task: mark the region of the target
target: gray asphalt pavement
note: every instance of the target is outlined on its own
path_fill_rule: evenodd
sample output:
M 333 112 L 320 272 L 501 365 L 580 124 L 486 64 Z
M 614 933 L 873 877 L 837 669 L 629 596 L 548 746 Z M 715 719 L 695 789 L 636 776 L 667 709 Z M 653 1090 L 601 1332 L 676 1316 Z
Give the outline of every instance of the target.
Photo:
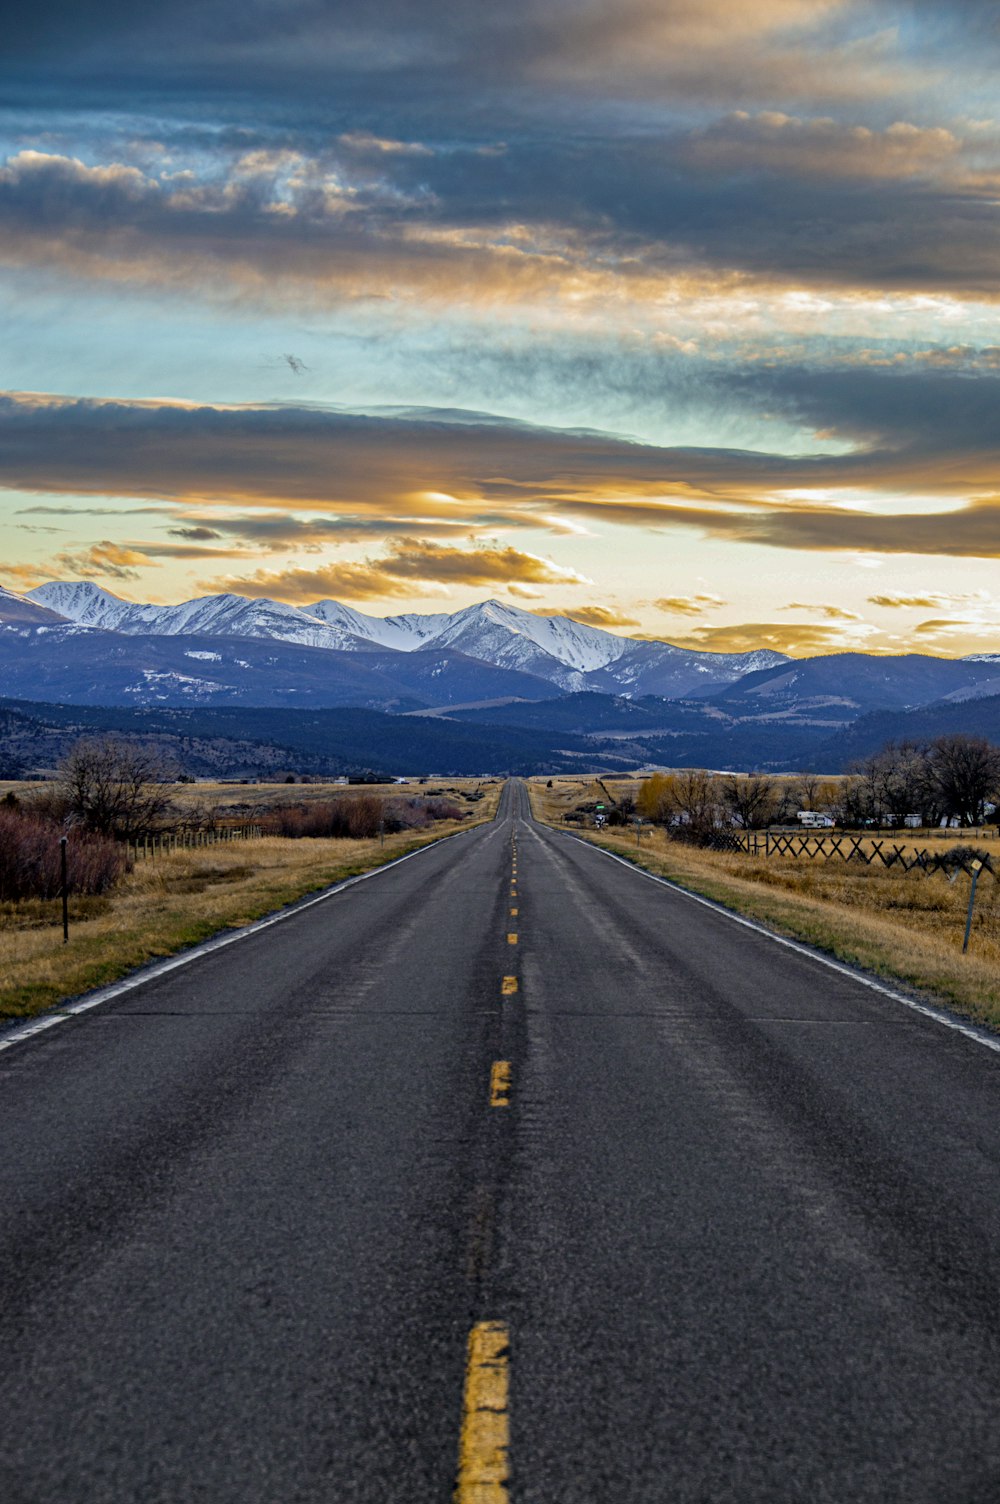
M 1000 1487 L 1000 1055 L 530 819 L 524 787 L 509 784 L 496 819 L 229 948 L 204 957 L 0 1055 L 0 1504 L 445 1504 L 457 1486 L 462 1504 L 849 1504 L 997 1504 Z M 467 1342 L 483 1323 L 495 1323 L 509 1397 L 473 1403 Z

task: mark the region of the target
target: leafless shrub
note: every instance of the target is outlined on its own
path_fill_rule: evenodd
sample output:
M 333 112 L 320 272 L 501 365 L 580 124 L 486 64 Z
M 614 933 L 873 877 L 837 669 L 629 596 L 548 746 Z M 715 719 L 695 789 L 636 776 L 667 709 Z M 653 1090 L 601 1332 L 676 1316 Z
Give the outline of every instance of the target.
M 462 818 L 462 811 L 452 801 L 442 798 L 416 798 L 401 800 L 384 800 L 375 795 L 343 795 L 331 801 L 311 804 L 279 806 L 268 814 L 262 822 L 266 833 L 294 839 L 316 837 L 370 839 L 383 830 L 388 833 L 423 828 L 436 821 Z
M 57 897 L 61 890 L 61 827 L 49 820 L 7 809 L 0 811 L 0 901 L 15 902 L 28 898 L 49 899 Z M 118 879 L 128 866 L 125 849 L 114 840 L 73 828 L 67 835 L 67 866 L 70 892 L 88 895 L 105 893 Z

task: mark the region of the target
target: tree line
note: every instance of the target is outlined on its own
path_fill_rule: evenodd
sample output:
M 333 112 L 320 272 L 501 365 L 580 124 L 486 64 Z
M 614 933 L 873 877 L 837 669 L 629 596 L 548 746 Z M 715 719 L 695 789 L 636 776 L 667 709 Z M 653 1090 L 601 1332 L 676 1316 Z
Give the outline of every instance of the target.
M 634 813 L 644 819 L 674 827 L 678 833 L 694 838 L 726 826 L 752 830 L 795 821 L 800 810 L 826 812 L 840 827 L 861 828 L 871 825 L 897 827 L 914 815 L 927 827 L 953 821 L 964 827 L 981 826 L 1000 802 L 1000 748 L 983 738 L 954 733 L 926 742 L 891 742 L 853 766 L 843 777 L 825 779 L 812 773 L 785 778 L 766 774 L 712 773 L 701 768 L 654 774 L 642 782 L 634 803 Z

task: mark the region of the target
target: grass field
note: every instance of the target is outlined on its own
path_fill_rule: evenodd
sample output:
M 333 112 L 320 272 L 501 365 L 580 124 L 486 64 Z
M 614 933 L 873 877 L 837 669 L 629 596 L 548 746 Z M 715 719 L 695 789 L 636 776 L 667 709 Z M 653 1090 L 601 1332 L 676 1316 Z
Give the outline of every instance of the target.
M 582 830 L 586 839 L 762 922 L 779 933 L 802 940 L 883 977 L 901 981 L 976 1020 L 1000 1029 L 1000 883 L 988 873 L 980 879 L 969 955 L 961 951 L 970 884 L 964 873 L 951 885 L 943 875 L 920 876 L 874 866 L 710 852 L 670 840 L 664 830 L 647 826 L 639 844 L 634 829 Z M 551 790 L 538 780 L 530 785 L 535 814 L 560 827 L 563 814 L 583 800 L 603 797 L 592 780 L 554 780 Z M 975 843 L 1000 854 L 1000 845 L 995 836 Z M 950 831 L 947 838 L 953 843 L 969 841 L 970 832 Z M 927 844 L 919 832 L 904 832 L 908 842 Z M 604 783 L 618 797 L 612 780 Z
M 71 901 L 69 945 L 62 944 L 59 901 L 0 905 L 0 1021 L 28 1017 L 71 997 L 113 981 L 153 958 L 169 955 L 225 929 L 245 924 L 314 891 L 494 816 L 500 795 L 500 783 L 482 785 L 485 798 L 469 804 L 463 797 L 477 787 L 474 780 L 449 780 L 422 786 L 383 786 L 384 792 L 424 794 L 447 786 L 470 811 L 463 821 L 440 822 L 425 832 L 401 832 L 370 840 L 265 838 L 260 840 L 178 851 L 138 863 L 109 896 Z M 262 799 L 273 789 L 286 798 L 301 794 L 330 798 L 330 785 L 261 785 Z M 212 797 L 211 789 L 246 797 L 247 786 L 194 786 L 197 796 Z
M 207 780 L 174 785 L 171 796 L 171 822 L 202 824 L 217 819 L 220 823 L 249 824 L 279 805 L 323 802 L 350 793 L 373 794 L 385 799 L 435 796 L 453 793 L 463 798 L 481 788 L 485 794 L 500 785 L 477 779 L 447 778 L 422 782 L 352 785 L 324 782 L 287 784 L 270 782 L 258 783 Z M 0 799 L 10 791 L 27 802 L 54 786 L 43 780 L 24 782 L 0 780 Z

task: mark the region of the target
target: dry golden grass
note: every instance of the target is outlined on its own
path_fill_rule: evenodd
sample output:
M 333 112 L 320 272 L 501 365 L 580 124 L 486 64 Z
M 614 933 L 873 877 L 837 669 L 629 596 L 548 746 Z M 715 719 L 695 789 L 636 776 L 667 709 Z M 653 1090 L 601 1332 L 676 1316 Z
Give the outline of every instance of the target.
M 485 787 L 485 798 L 473 805 L 465 821 L 441 822 L 425 833 L 402 832 L 373 840 L 267 838 L 250 842 L 183 850 L 138 863 L 108 898 L 71 901 L 70 944 L 62 944 L 59 902 L 7 905 L 0 908 L 0 1018 L 26 1017 L 88 990 L 112 982 L 150 959 L 171 954 L 227 928 L 243 925 L 309 893 L 493 817 L 499 800 L 500 784 Z
M 422 783 L 415 779 L 403 784 L 346 785 L 334 782 L 299 783 L 245 782 L 203 780 L 189 784 L 177 783 L 172 790 L 172 819 L 180 823 L 202 824 L 210 818 L 225 823 L 249 824 L 279 805 L 326 802 L 335 797 L 353 794 L 375 795 L 384 798 L 426 797 L 440 793 L 455 794 L 464 797 L 480 789 L 487 795 L 492 788 L 498 797 L 499 784 L 472 778 L 446 778 Z M 0 780 L 0 798 L 10 791 L 26 802 L 55 787 L 52 782 L 43 780 L 23 781 Z
M 700 850 L 669 839 L 664 830 L 647 827 L 639 845 L 634 830 L 582 831 L 586 839 L 762 922 L 781 934 L 799 939 L 884 977 L 900 980 L 981 1022 L 1000 1028 L 1000 884 L 988 872 L 980 879 L 969 955 L 961 952 L 970 883 L 963 874 L 951 885 L 942 874 L 928 877 L 877 867 L 811 859 L 767 858 Z M 536 815 L 558 826 L 563 813 L 582 800 L 595 797 L 593 782 L 562 780 L 550 790 L 536 782 L 530 789 Z M 970 833 L 949 832 L 952 841 L 965 841 Z

